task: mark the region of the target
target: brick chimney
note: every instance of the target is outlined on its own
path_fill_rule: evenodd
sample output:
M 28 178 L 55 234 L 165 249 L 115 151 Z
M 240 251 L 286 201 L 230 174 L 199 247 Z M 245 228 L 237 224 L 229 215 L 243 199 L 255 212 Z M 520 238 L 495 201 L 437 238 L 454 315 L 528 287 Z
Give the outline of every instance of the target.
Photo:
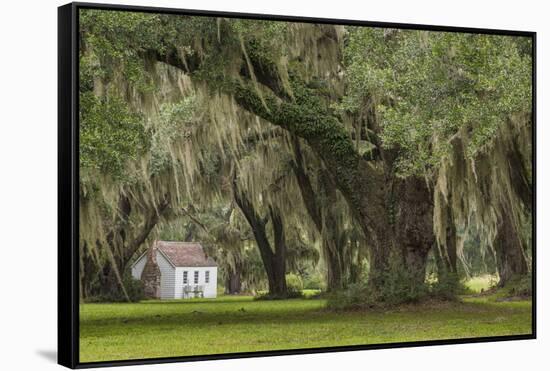
M 147 258 L 146 263 L 142 272 L 141 279 L 144 285 L 144 293 L 146 298 L 155 299 L 160 299 L 160 290 L 161 274 L 160 269 L 158 265 L 156 256 L 157 254 L 157 242 L 155 241 L 147 251 Z

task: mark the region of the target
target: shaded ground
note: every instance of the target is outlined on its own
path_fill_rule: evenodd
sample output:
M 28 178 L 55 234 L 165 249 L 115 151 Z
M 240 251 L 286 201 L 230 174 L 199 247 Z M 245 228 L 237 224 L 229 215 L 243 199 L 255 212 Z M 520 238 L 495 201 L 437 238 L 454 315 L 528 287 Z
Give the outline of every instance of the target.
M 84 304 L 80 305 L 81 323 L 80 327 L 81 335 L 80 348 L 81 362 L 240 352 L 396 342 L 438 339 L 463 338 L 531 333 L 531 301 L 495 302 L 486 297 L 465 298 L 463 303 L 440 303 L 415 307 L 409 306 L 387 311 L 355 312 L 331 312 L 324 309 L 324 299 L 298 299 L 275 301 L 253 301 L 251 297 L 236 297 L 221 297 L 217 299 L 203 299 L 164 301 L 152 301 L 130 304 Z

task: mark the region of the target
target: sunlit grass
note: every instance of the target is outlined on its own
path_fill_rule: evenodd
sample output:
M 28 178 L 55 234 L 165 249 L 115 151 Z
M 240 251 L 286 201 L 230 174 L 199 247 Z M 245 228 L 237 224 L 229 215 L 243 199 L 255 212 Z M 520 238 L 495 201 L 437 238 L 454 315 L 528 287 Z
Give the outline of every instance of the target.
M 473 277 L 465 281 L 464 283 L 467 288 L 473 292 L 480 293 L 482 290 L 485 291 L 496 285 L 498 281 L 498 277 L 495 275 L 483 275 L 481 276 Z

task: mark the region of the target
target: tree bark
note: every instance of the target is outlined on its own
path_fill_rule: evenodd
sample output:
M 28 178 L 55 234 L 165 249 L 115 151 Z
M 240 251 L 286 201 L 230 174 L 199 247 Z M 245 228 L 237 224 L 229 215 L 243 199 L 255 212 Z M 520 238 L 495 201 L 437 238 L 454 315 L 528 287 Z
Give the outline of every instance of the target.
M 293 147 L 295 158 L 293 168 L 304 204 L 321 237 L 321 247 L 326 266 L 326 288 L 329 292 L 345 288 L 347 284 L 343 271 L 346 269 L 343 255 L 346 247 L 339 244 L 340 240 L 340 236 L 339 224 L 336 218 L 335 211 L 331 208 L 337 202 L 336 197 L 336 191 L 333 184 L 329 181 L 329 177 L 323 170 L 319 169 L 318 171 L 320 195 L 314 190 L 311 180 L 306 170 L 301 146 L 298 137 L 293 137 Z
M 242 282 L 241 278 L 242 271 L 241 267 L 238 263 L 234 268 L 229 270 L 225 282 L 225 293 L 231 295 L 239 294 L 242 289 Z
M 251 228 L 257 244 L 265 271 L 268 279 L 268 287 L 270 295 L 283 297 L 287 295 L 286 275 L 286 248 L 283 223 L 279 213 L 270 206 L 270 215 L 273 226 L 275 251 L 272 248 L 267 233 L 266 226 L 267 220 L 259 216 L 254 207 L 243 191 L 239 190 L 234 177 L 233 182 L 233 194 L 236 203 L 244 215 Z
M 338 200 L 336 189 L 329 174 L 325 171 L 321 169 L 319 175 L 320 197 L 324 199 L 318 201 L 321 205 L 323 219 L 322 232 L 322 246 L 323 252 L 327 266 L 327 291 L 335 291 L 345 289 L 350 284 L 351 272 L 353 261 L 345 259 L 352 248 L 342 237 L 342 226 L 333 207 L 337 204 Z
M 528 275 L 528 266 L 525 258 L 522 241 L 520 237 L 520 234 L 512 220 L 511 214 L 503 210 L 494 243 L 494 247 L 496 254 L 496 260 L 499 277 L 498 287 L 504 287 L 511 279 L 523 276 Z
M 410 177 L 400 181 L 398 192 L 399 202 L 398 216 L 396 215 L 399 242 L 402 247 L 405 260 L 405 265 L 413 285 L 424 286 L 428 253 L 435 242 L 435 237 L 433 231 L 433 190 L 426 183 L 425 179 L 417 177 Z
M 453 217 L 451 208 L 448 203 L 445 207 L 445 216 L 441 216 L 445 219 L 445 241 L 434 244 L 433 249 L 436 264 L 438 279 L 440 283 L 445 281 L 452 280 L 457 284 L 459 279 L 458 273 L 457 260 L 457 237 L 455 221 Z M 442 202 L 446 202 L 443 199 Z
M 416 292 L 424 286 L 428 253 L 435 241 L 433 230 L 433 191 L 427 185 L 424 180 L 417 177 L 411 177 L 404 179 L 393 179 L 386 186 L 387 192 L 385 213 L 381 215 L 375 226 L 370 247 L 370 260 L 369 283 L 375 295 L 383 299 L 388 285 L 400 284 L 411 292 Z
M 448 221 L 446 233 L 446 238 L 445 249 L 447 257 L 446 261 L 446 267 L 448 272 L 453 274 L 457 274 L 457 239 L 456 226 L 452 216 L 449 209 L 448 216 Z
M 326 240 L 324 239 L 322 243 L 323 254 L 325 258 L 325 263 L 327 267 L 326 280 L 326 288 L 327 292 L 337 291 L 346 288 L 350 282 L 348 282 L 344 276 L 344 269 L 341 254 L 344 252 L 338 248 L 333 240 Z
M 269 208 L 269 212 L 273 227 L 274 241 L 275 252 L 273 256 L 272 267 L 273 265 L 273 290 L 269 290 L 274 294 L 283 296 L 287 294 L 286 273 L 286 251 L 287 251 L 284 225 L 279 210 L 271 205 Z

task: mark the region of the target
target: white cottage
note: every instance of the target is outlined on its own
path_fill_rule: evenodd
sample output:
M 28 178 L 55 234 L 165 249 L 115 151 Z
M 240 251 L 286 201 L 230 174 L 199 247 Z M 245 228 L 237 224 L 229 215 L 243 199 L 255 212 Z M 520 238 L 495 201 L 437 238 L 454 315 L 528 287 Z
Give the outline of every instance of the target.
M 155 241 L 152 246 L 135 261 L 132 266 L 132 274 L 134 278 L 144 281 L 146 296 L 154 298 L 166 299 L 189 298 L 196 297 L 215 298 L 217 294 L 217 263 L 205 253 L 201 244 L 194 242 Z

